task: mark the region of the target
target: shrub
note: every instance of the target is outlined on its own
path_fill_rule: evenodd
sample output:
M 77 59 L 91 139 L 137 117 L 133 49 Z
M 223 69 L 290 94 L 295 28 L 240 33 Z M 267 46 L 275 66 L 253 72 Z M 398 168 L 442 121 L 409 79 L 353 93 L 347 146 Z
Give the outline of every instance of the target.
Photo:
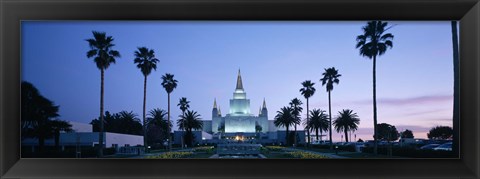
M 269 150 L 270 151 L 282 151 L 286 148 L 285 147 L 279 146 L 266 146 L 265 148 Z
M 293 152 L 289 152 L 286 154 L 293 158 L 306 159 L 320 159 L 329 158 L 323 155 L 307 152 L 299 151 L 295 151 Z

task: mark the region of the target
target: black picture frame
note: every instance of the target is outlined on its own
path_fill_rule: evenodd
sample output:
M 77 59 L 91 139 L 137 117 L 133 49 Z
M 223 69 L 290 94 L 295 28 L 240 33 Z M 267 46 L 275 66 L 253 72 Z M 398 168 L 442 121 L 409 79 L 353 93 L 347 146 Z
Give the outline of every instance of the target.
M 69 177 L 86 178 L 139 178 L 154 177 L 177 178 L 396 178 L 476 178 L 480 177 L 479 153 L 480 149 L 478 105 L 479 97 L 480 25 L 480 4 L 478 0 L 262 0 L 110 0 L 1 0 L 0 5 L 1 32 L 0 91 L 0 177 L 5 178 L 65 178 Z M 155 160 L 135 159 L 20 159 L 20 52 L 20 20 L 374 20 L 460 20 L 460 122 L 453 125 L 460 129 L 460 159 L 399 159 L 331 160 L 299 160 L 285 159 L 265 160 L 231 159 L 218 160 L 198 159 L 194 160 L 182 159 Z

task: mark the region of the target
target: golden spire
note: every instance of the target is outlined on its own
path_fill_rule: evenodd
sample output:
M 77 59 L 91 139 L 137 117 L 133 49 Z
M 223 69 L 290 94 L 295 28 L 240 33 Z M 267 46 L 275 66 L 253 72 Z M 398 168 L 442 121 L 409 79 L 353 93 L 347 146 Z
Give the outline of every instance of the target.
M 237 80 L 236 89 L 242 89 L 243 91 L 243 86 L 240 72 L 240 68 L 238 71 L 238 75 Z

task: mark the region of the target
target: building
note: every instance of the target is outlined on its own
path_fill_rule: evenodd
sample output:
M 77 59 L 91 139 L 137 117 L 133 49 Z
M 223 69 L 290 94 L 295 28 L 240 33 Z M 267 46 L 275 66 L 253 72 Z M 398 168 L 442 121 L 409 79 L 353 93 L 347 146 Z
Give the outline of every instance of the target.
M 80 123 L 74 122 L 69 122 L 72 126 L 73 132 L 64 132 L 60 133 L 59 140 L 59 144 L 61 147 L 72 146 L 90 146 L 92 147 L 99 144 L 99 132 L 93 132 L 92 129 L 93 129 L 91 124 Z M 104 146 L 108 148 L 111 147 L 117 148 L 122 147 L 136 146 L 143 145 L 143 136 L 105 132 L 104 133 Z M 22 146 L 38 146 L 38 138 L 26 138 L 22 140 Z M 53 138 L 45 139 L 45 146 L 54 146 L 55 142 Z
M 199 144 L 206 143 L 217 143 L 228 140 L 254 141 L 258 143 L 285 143 L 285 131 L 281 132 L 274 124 L 273 120 L 268 120 L 268 111 L 265 99 L 264 99 L 260 109 L 258 115 L 252 114 L 250 108 L 250 99 L 247 98 L 247 95 L 243 85 L 241 74 L 239 69 L 236 83 L 236 87 L 233 93 L 233 97 L 229 102 L 229 112 L 223 116 L 219 105 L 218 107 L 215 99 L 214 99 L 212 111 L 212 120 L 203 120 L 203 127 L 202 131 L 212 135 L 210 136 L 201 132 L 196 135 L 203 137 L 196 137 L 196 139 L 202 139 L 202 141 L 195 140 L 195 143 Z M 298 143 L 305 143 L 305 138 L 304 131 L 297 131 L 299 138 Z M 180 135 L 179 131 L 175 131 L 175 136 Z M 173 143 L 180 143 L 176 139 Z

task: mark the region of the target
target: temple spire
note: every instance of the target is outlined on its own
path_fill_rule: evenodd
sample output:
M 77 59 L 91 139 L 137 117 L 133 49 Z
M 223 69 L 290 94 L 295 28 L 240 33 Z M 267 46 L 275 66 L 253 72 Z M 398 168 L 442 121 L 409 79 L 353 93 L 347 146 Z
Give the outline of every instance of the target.
M 215 97 L 214 99 L 214 103 L 213 108 L 216 109 L 217 108 L 216 99 Z
M 238 75 L 237 80 L 236 89 L 242 89 L 243 91 L 243 86 L 240 72 L 240 68 L 238 71 Z
M 266 108 L 266 104 L 265 99 L 264 97 L 263 104 L 263 108 Z

